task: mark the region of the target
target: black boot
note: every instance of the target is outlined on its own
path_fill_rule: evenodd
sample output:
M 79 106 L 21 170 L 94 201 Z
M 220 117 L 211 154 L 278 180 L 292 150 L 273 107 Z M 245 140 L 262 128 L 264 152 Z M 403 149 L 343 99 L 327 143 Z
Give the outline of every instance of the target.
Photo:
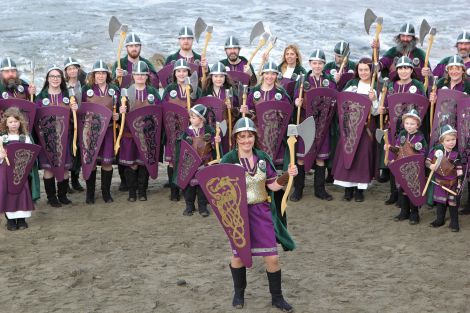
M 7 222 L 6 226 L 7 230 L 12 231 L 14 231 L 18 229 L 17 224 L 17 219 L 9 219 L 5 213 L 5 217 L 7 221 Z
M 118 171 L 120 178 L 121 181 L 120 182 L 119 188 L 118 190 L 123 192 L 127 192 L 129 190 L 125 175 L 125 169 L 128 167 L 120 164 L 118 164 Z
M 334 178 L 332 173 L 332 169 L 330 168 L 328 168 L 327 172 L 327 176 L 325 180 L 325 183 L 331 184 L 334 183 Z
M 396 216 L 394 218 L 395 221 L 402 221 L 410 218 L 410 202 L 408 197 L 402 194 L 401 197 L 401 206 L 400 213 Z M 399 192 L 401 193 L 401 189 Z
M 290 201 L 295 202 L 297 202 L 301 200 L 303 196 L 303 191 L 305 184 L 305 170 L 304 165 L 298 165 L 298 175 L 294 177 L 293 186 L 294 184 L 294 189 L 293 193 L 289 196 Z
M 326 192 L 325 185 L 325 171 L 326 167 L 322 166 L 316 165 L 315 169 L 314 178 L 314 193 L 315 197 L 320 198 L 320 199 L 329 201 L 334 200 L 332 196 Z
M 402 190 L 401 190 L 397 188 L 398 198 L 397 197 L 397 202 L 395 202 L 395 206 L 398 208 L 401 208 L 402 206 L 403 201 L 404 197 Z
M 169 166 L 167 166 L 167 172 L 168 178 L 168 182 L 167 182 L 162 186 L 165 188 L 169 188 L 171 187 L 171 183 L 173 174 L 173 168 Z
M 53 207 L 60 207 L 62 206 L 58 199 L 57 200 L 56 191 L 55 178 L 54 177 L 47 179 L 45 178 L 43 179 L 44 183 L 45 191 L 47 196 L 48 202 L 48 204 L 52 206 Z
M 17 229 L 21 230 L 22 229 L 27 229 L 28 227 L 28 225 L 25 219 L 26 218 L 18 218 L 17 221 Z
M 188 216 L 192 216 L 196 209 L 195 208 L 196 192 L 196 188 L 197 187 L 188 185 L 184 190 L 183 193 L 185 201 L 186 206 L 184 212 L 183 210 L 183 215 Z
M 449 211 L 451 220 L 449 226 L 452 232 L 459 232 L 459 227 L 458 214 L 458 210 L 457 206 L 449 206 Z
M 149 174 L 147 168 L 144 166 L 139 166 L 138 169 L 137 181 L 138 189 L 138 193 L 139 201 L 147 201 L 147 192 L 148 186 Z
M 355 192 L 354 194 L 355 202 L 362 202 L 364 201 L 364 197 L 363 190 L 361 189 L 357 189 L 359 188 L 355 187 Z
M 57 197 L 60 203 L 66 205 L 73 203 L 67 197 L 67 193 L 69 185 L 69 179 L 65 179 L 61 182 L 58 182 L 57 185 Z
M 414 225 L 418 224 L 420 220 L 418 207 L 417 207 L 410 203 L 410 210 L 409 223 L 410 225 Z
M 126 199 L 130 202 L 135 202 L 137 197 L 136 193 L 137 185 L 137 170 L 135 170 L 130 167 L 126 167 L 125 171 L 124 172 L 126 182 L 128 187 L 129 193 L 128 199 Z
M 82 192 L 84 191 L 84 189 L 81 185 L 79 181 L 79 172 L 77 171 L 71 171 L 71 184 L 73 189 L 77 191 Z
M 468 186 L 467 195 L 467 202 L 466 207 L 459 212 L 459 214 L 464 215 L 469 215 L 470 213 L 470 182 L 467 182 L 467 188 Z
M 346 187 L 345 189 L 345 193 L 343 199 L 347 201 L 349 201 L 353 198 L 354 188 L 355 187 Z
M 435 228 L 443 226 L 445 224 L 446 206 L 446 205 L 441 203 L 437 203 L 436 210 L 436 218 L 434 221 L 430 223 L 430 226 Z
M 94 204 L 95 202 L 95 195 L 96 175 L 96 169 L 93 171 L 92 171 L 88 180 L 86 180 L 86 203 L 89 204 Z
M 104 171 L 106 170 L 101 169 L 101 184 L 102 196 L 105 203 L 110 203 L 114 201 L 112 197 L 111 198 L 110 190 L 113 173 L 113 170 L 109 171 Z
M 207 208 L 208 201 L 207 200 L 200 186 L 196 186 L 197 197 L 198 207 L 199 214 L 203 217 L 208 217 L 210 214 Z
M 397 202 L 398 200 L 398 189 L 397 191 L 395 180 L 393 175 L 390 175 L 390 198 L 385 201 L 385 205 L 391 205 Z
M 278 271 L 273 273 L 267 272 L 266 271 L 267 275 L 269 284 L 269 289 L 272 296 L 272 306 L 278 308 L 284 312 L 293 312 L 293 308 L 283 297 L 282 293 L 281 270 Z
M 391 174 L 390 176 L 390 172 L 388 168 L 386 168 L 381 170 L 381 173 L 378 179 L 379 184 L 380 183 L 384 183 L 388 181 L 389 181 Z
M 230 268 L 233 280 L 234 288 L 234 295 L 232 303 L 233 307 L 240 309 L 244 307 L 244 294 L 246 287 L 247 284 L 246 279 L 246 267 L 237 268 L 233 268 L 230 264 Z

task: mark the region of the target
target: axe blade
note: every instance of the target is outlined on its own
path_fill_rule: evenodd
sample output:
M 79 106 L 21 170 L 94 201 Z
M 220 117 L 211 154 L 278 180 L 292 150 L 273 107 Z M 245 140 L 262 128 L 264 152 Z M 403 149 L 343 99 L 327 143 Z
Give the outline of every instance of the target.
M 364 18 L 364 23 L 367 34 L 369 34 L 370 28 L 372 24 L 376 21 L 377 17 L 374 13 L 370 8 L 368 8 L 365 13 Z
M 136 98 L 136 90 L 135 85 L 131 85 L 127 90 L 127 93 L 128 101 L 131 107 L 135 104 Z
M 114 36 L 116 32 L 120 29 L 122 25 L 119 21 L 115 16 L 112 16 L 110 19 L 108 27 L 108 30 L 111 41 L 113 41 Z
M 316 131 L 315 122 L 314 118 L 311 116 L 298 125 L 292 124 L 296 126 L 297 136 L 299 136 L 303 139 L 305 148 L 304 152 L 305 151 L 309 151 L 314 141 Z
M 437 32 L 437 29 L 435 27 L 431 27 L 431 29 L 429 33 L 431 36 L 435 36 Z
M 252 29 L 250 36 L 250 44 L 252 43 L 255 38 L 261 35 L 266 32 L 262 21 L 260 21 L 256 23 Z
M 227 134 L 227 129 L 228 129 L 226 120 L 221 121 L 223 122 L 217 122 L 217 127 L 221 130 L 219 131 L 223 134 L 222 135 L 221 137 L 225 136 L 226 132 Z
M 121 97 L 127 97 L 128 95 L 127 89 L 125 88 L 121 88 L 121 89 L 120 93 Z
M 430 32 L 431 28 L 429 24 L 426 19 L 423 19 L 423 20 L 420 26 L 419 35 L 419 39 L 421 46 L 423 46 L 424 40 L 427 34 Z
M 79 82 L 78 80 L 74 87 L 74 90 L 75 98 L 78 104 L 81 104 L 82 101 L 81 86 L 80 80 Z
M 378 128 L 377 128 L 375 133 L 375 137 L 378 143 L 380 144 L 385 134 L 384 130 L 382 130 Z
M 196 96 L 198 85 L 198 75 L 197 71 L 194 71 L 190 77 L 189 79 L 189 83 L 191 87 L 192 91 L 191 92 L 191 97 L 194 99 Z
M 196 20 L 195 25 L 195 37 L 197 42 L 199 42 L 199 39 L 202 33 L 206 30 L 207 26 L 207 25 L 204 20 L 200 17 Z

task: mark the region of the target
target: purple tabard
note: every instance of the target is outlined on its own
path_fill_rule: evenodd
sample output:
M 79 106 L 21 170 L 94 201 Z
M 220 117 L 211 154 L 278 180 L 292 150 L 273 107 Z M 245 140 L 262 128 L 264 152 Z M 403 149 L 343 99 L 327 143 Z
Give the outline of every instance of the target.
M 83 176 L 85 180 L 89 179 L 91 173 L 94 169 L 98 155 L 102 147 L 105 136 L 108 132 L 108 126 L 112 117 L 112 112 L 105 106 L 93 103 L 83 102 L 77 112 L 78 128 L 78 136 L 80 145 L 81 161 L 83 172 Z M 111 131 L 111 137 L 112 135 L 112 129 Z
M 158 176 L 158 167 L 159 157 L 162 126 L 162 107 L 158 105 L 148 105 L 134 110 L 128 113 L 127 112 L 126 123 L 127 127 L 132 135 L 133 141 L 137 148 L 140 157 L 147 169 L 151 178 L 155 180 Z
M 67 161 L 71 162 L 69 137 L 70 113 L 70 109 L 60 106 L 46 106 L 37 109 L 36 114 L 35 128 L 39 138 L 39 142 L 43 149 L 40 154 L 46 157 L 47 162 L 41 162 L 41 167 L 52 171 L 57 181 L 63 181 L 66 168 Z M 67 167 L 72 166 L 69 163 Z M 40 155 L 40 160 L 43 159 Z
M 405 157 L 392 162 L 388 165 L 395 178 L 396 182 L 404 191 L 414 206 L 422 206 L 426 201 L 426 196 L 421 196 L 425 185 L 425 173 L 424 154 L 416 154 L 416 155 Z
M 241 166 L 233 164 L 218 164 L 203 168 L 196 173 L 196 177 L 199 182 L 200 186 L 213 210 L 228 237 L 231 244 L 246 267 L 252 267 L 252 259 L 250 235 L 250 223 L 248 215 L 247 194 L 245 173 L 245 169 Z
M 357 149 L 363 133 L 371 108 L 372 104 L 369 98 L 366 96 L 352 92 L 340 92 L 337 97 L 338 110 L 340 133 L 340 143 L 338 146 L 341 148 L 344 161 L 344 166 L 346 169 L 350 169 L 356 154 Z
M 457 102 L 457 112 L 458 112 L 457 116 L 458 138 L 459 152 L 461 157 L 462 163 L 466 164 L 470 163 L 470 97 L 466 97 Z

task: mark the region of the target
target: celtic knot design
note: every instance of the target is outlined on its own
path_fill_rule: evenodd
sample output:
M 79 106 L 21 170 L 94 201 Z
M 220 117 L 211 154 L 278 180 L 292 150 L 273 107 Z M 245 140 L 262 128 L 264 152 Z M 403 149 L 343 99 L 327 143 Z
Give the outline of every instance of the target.
M 344 149 L 345 153 L 350 154 L 354 153 L 354 147 L 356 143 L 359 139 L 358 136 L 358 132 L 363 126 L 359 124 L 363 118 L 364 114 L 364 107 L 359 103 L 351 101 L 347 101 L 342 104 L 343 110 L 343 118 L 342 116 L 344 142 Z
M 420 163 L 416 161 L 411 161 L 413 162 L 406 163 L 402 165 L 401 165 L 399 169 L 402 176 L 405 180 L 413 196 L 417 198 L 421 196 L 421 188 L 419 179 L 420 167 Z
M 34 153 L 30 150 L 26 149 L 18 149 L 15 153 L 14 157 L 15 161 L 15 167 L 13 171 L 13 183 L 14 185 L 18 185 L 21 183 L 22 179 L 25 174 L 26 168 L 31 161 L 33 157 Z

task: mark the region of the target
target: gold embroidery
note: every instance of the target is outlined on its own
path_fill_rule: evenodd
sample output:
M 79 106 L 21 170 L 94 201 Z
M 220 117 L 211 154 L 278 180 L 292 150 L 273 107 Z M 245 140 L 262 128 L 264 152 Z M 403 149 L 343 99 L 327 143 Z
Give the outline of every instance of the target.
M 231 179 L 227 176 L 222 177 L 216 177 L 211 179 L 206 183 L 206 187 L 211 196 L 213 205 L 219 209 L 222 224 L 227 230 L 229 236 L 236 247 L 241 248 L 245 247 L 247 243 L 245 237 L 245 225 L 240 213 L 241 189 L 237 178 Z
M 360 103 L 356 103 L 351 101 L 347 101 L 342 106 L 348 108 L 344 112 L 343 122 L 345 134 L 344 139 L 345 137 L 345 142 L 344 151 L 348 154 L 354 153 L 354 146 L 358 139 L 358 133 L 357 135 L 358 128 L 363 127 L 358 125 L 362 119 L 364 115 L 364 107 Z
M 400 166 L 400 172 L 402 176 L 405 180 L 413 196 L 417 198 L 421 196 L 421 188 L 419 179 L 420 167 L 421 166 L 419 162 L 415 161 L 407 163 L 406 163 Z
M 30 162 L 33 156 L 33 152 L 31 150 L 25 149 L 18 149 L 15 153 L 14 160 L 15 158 L 15 167 L 13 171 L 13 183 L 14 185 L 18 185 L 21 183 L 22 179 L 25 174 L 26 168 Z

